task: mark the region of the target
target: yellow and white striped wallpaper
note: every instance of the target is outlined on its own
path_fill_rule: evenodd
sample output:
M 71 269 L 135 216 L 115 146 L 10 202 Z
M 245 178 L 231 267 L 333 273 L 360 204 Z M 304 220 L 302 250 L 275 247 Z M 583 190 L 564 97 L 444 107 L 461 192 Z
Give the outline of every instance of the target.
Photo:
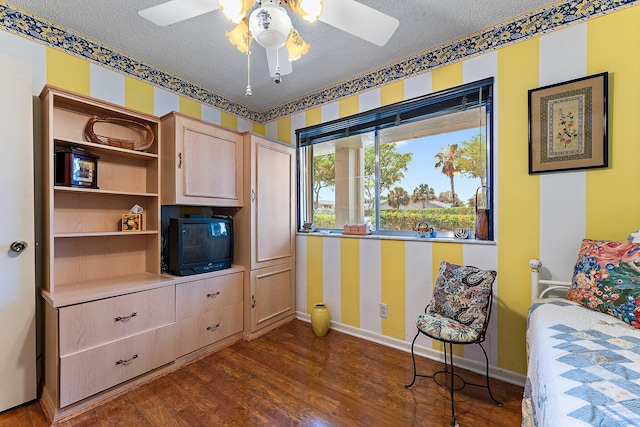
M 346 332 L 407 350 L 415 332 L 414 319 L 428 302 L 440 259 L 498 270 L 491 325 L 486 345 L 494 375 L 520 383 L 526 370 L 525 319 L 530 300 L 529 258 L 538 257 L 556 278 L 569 278 L 580 240 L 584 237 L 624 240 L 630 231 L 640 228 L 640 200 L 636 193 L 640 145 L 635 140 L 639 134 L 640 94 L 637 71 L 640 67 L 640 50 L 633 47 L 640 38 L 640 6 L 633 6 L 520 42 L 334 102 L 264 124 L 257 124 L 154 86 L 5 31 L 0 31 L 0 51 L 32 62 L 34 95 L 47 83 L 159 116 L 174 110 L 240 131 L 249 130 L 293 144 L 296 129 L 487 77 L 495 77 L 496 110 L 494 132 L 495 213 L 496 217 L 495 243 L 433 243 L 426 241 L 383 240 L 299 235 L 297 239 L 297 264 L 296 309 L 301 316 L 307 316 L 313 304 L 322 301 L 328 304 L 335 326 Z M 610 167 L 603 169 L 528 176 L 527 90 L 603 71 L 609 71 L 609 127 Z M 455 351 L 473 368 L 482 355 L 476 348 L 462 348 Z M 419 340 L 420 352 L 431 357 L 439 357 L 438 347 L 426 339 Z M 388 319 L 378 318 L 378 303 L 388 303 Z
M 639 201 L 634 188 L 639 176 L 640 146 L 633 137 L 640 132 L 640 85 L 637 81 L 640 53 L 627 47 L 630 40 L 640 40 L 640 7 L 633 7 L 528 40 L 397 83 L 391 90 L 377 89 L 334 104 L 322 107 L 320 113 L 301 113 L 291 117 L 294 129 L 360 112 L 389 103 L 491 76 L 495 78 L 496 112 L 494 140 L 495 206 L 496 223 L 495 244 L 433 243 L 426 241 L 401 241 L 300 235 L 297 241 L 297 311 L 306 314 L 315 303 L 322 301 L 327 304 L 338 329 L 406 350 L 415 334 L 415 319 L 429 300 L 440 259 L 497 270 L 496 295 L 487 346 L 494 374 L 512 382 L 522 382 L 526 367 L 525 331 L 527 310 L 530 303 L 530 271 L 527 265 L 530 258 L 541 257 L 547 273 L 558 279 L 570 279 L 581 239 L 586 237 L 624 240 L 631 231 L 640 228 Z M 528 175 L 528 119 L 527 90 L 605 71 L 609 72 L 609 129 L 610 163 L 608 168 L 536 175 Z M 479 349 L 468 347 L 456 351 L 471 363 L 483 360 Z M 426 355 L 433 356 L 431 348 L 438 348 L 421 336 L 418 341 Z M 379 302 L 388 304 L 388 319 L 378 317 Z

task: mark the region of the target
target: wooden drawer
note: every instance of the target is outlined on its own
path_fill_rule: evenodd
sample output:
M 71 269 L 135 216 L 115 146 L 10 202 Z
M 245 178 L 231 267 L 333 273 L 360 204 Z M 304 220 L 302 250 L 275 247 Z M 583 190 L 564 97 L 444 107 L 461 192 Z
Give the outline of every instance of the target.
M 205 313 L 200 316 L 200 328 L 203 334 L 203 345 L 211 344 L 219 340 L 239 332 L 243 331 L 242 306 L 242 300 L 240 302 L 215 310 Z
M 234 304 L 228 305 L 220 309 L 216 309 L 199 315 L 182 320 L 177 323 L 178 331 L 178 357 L 194 351 L 200 348 L 237 333 L 243 331 L 243 305 L 241 301 Z
M 60 363 L 60 408 L 140 375 L 148 371 L 173 361 L 176 356 L 175 323 L 169 325 L 61 358 Z
M 226 275 L 203 279 L 177 285 L 176 290 L 176 320 L 180 321 L 206 312 L 224 307 L 242 301 L 243 297 L 243 273 L 239 272 Z
M 62 308 L 59 311 L 60 349 L 60 357 L 69 355 L 167 324 L 174 322 L 175 286 L 170 286 L 159 288 Z

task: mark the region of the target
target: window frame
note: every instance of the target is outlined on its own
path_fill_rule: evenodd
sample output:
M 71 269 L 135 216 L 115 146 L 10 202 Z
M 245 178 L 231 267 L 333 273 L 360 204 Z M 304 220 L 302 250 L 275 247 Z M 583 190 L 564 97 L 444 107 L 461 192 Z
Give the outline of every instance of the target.
M 493 151 L 494 127 L 494 77 L 485 79 L 432 93 L 327 122 L 307 127 L 296 129 L 297 171 L 297 214 L 298 230 L 302 230 L 305 221 L 303 217 L 306 212 L 304 205 L 311 201 L 302 201 L 302 196 L 308 192 L 306 171 L 311 169 L 313 160 L 312 156 L 302 156 L 300 150 L 316 144 L 373 131 L 376 135 L 375 150 L 379 151 L 378 131 L 392 127 L 466 110 L 470 108 L 486 107 L 486 149 L 487 173 L 486 177 L 487 197 L 485 208 L 489 210 L 489 241 L 494 240 L 495 219 L 493 213 L 494 193 L 493 189 L 494 167 Z M 415 233 L 408 230 L 397 231 L 383 230 L 375 230 L 373 234 L 379 236 L 392 236 L 415 237 Z M 379 185 L 376 185 L 376 205 L 380 203 Z M 336 228 L 327 231 L 339 233 L 342 229 Z M 313 194 L 306 194 L 307 198 L 313 198 Z M 376 209 L 376 216 L 379 216 L 379 209 Z M 379 169 L 375 172 L 379 176 Z

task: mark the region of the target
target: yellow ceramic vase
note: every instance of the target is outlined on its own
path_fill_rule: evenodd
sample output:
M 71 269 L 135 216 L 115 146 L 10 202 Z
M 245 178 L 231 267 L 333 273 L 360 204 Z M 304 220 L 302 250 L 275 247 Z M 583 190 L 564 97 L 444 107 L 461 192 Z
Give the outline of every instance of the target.
M 313 331 L 316 336 L 321 337 L 325 336 L 328 332 L 330 324 L 330 315 L 328 307 L 322 303 L 315 305 L 311 312 L 311 319 L 312 327 Z

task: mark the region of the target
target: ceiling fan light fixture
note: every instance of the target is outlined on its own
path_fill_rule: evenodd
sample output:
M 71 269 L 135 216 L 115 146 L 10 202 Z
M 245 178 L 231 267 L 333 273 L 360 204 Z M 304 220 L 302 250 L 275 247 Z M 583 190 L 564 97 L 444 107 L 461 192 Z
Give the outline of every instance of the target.
M 249 30 L 248 21 L 246 18 L 241 21 L 236 26 L 233 30 L 225 32 L 230 43 L 234 46 L 241 52 L 245 54 L 249 53 L 249 46 L 253 38 Z
M 254 5 L 254 0 L 218 0 L 219 5 L 225 17 L 231 22 L 237 24 L 241 22 L 246 16 L 248 12 Z
M 285 44 L 287 49 L 289 61 L 294 61 L 298 59 L 307 53 L 310 49 L 310 45 L 304 41 L 300 35 L 297 30 L 293 29 L 292 30 Z
M 292 25 L 291 20 L 285 10 L 279 6 L 279 1 L 273 0 L 262 0 L 260 7 L 255 9 L 251 14 L 249 20 L 249 27 L 254 39 L 262 46 L 267 49 L 277 49 L 285 45 L 285 43 L 292 29 Z
M 315 22 L 319 17 L 322 11 L 322 0 L 288 0 L 288 4 L 292 10 L 303 18 L 306 22 L 311 23 Z

